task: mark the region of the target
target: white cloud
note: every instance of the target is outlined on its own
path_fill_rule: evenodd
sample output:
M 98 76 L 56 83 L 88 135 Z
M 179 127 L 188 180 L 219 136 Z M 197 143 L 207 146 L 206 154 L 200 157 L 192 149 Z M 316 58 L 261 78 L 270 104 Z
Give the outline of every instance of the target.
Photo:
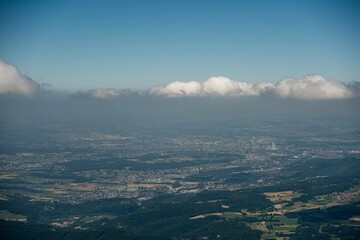
M 292 78 L 285 78 L 278 82 L 273 90 L 275 94 L 281 97 L 286 97 L 302 99 L 310 100 L 325 99 L 340 99 L 349 98 L 354 96 L 353 92 L 344 84 L 336 81 L 326 79 L 319 75 L 309 75 L 299 80 Z
M 117 90 L 113 89 L 108 89 L 98 88 L 100 89 L 96 89 L 89 91 L 90 95 L 95 98 L 102 99 L 110 99 L 118 97 L 120 93 Z
M 1 60 L 0 61 L 0 94 L 14 94 L 29 95 L 33 95 L 39 92 L 40 90 L 40 85 L 36 82 L 34 81 L 30 78 L 21 74 L 15 66 L 8 64 Z
M 220 76 L 216 77 L 212 77 L 202 83 L 194 81 L 188 82 L 173 82 L 163 86 L 158 86 L 150 88 L 147 92 L 151 95 L 170 97 L 203 96 L 257 96 L 269 94 L 278 96 L 284 98 L 293 98 L 310 100 L 327 99 L 340 99 L 349 98 L 355 96 L 354 90 L 348 86 L 340 82 L 326 79 L 319 75 L 308 75 L 301 79 L 297 79 L 288 77 L 281 80 L 275 84 L 263 82 L 263 83 L 254 84 L 245 82 L 235 81 L 225 77 Z
M 206 81 L 202 84 L 202 91 L 203 95 L 227 96 L 231 96 L 252 95 L 259 95 L 259 92 L 255 89 L 253 84 L 242 82 L 235 81 L 225 77 L 212 77 Z
M 265 83 L 259 83 L 255 85 L 254 86 L 254 87 L 256 90 L 260 95 L 264 93 L 271 92 L 274 88 L 274 84 L 270 83 L 263 82 Z
M 122 97 L 139 96 L 143 92 L 137 91 L 132 91 L 129 89 L 124 89 L 104 88 L 97 88 L 92 90 L 84 91 L 78 91 L 73 94 L 71 94 L 71 96 L 79 98 L 93 98 L 97 99 L 104 100 L 118 99 Z
M 217 77 L 211 77 L 206 82 L 200 83 L 195 81 L 187 82 L 173 82 L 164 86 L 159 86 L 153 87 L 149 89 L 149 93 L 152 95 L 164 96 L 169 97 L 194 96 L 250 96 L 259 95 L 266 88 L 273 85 L 267 83 L 257 84 L 253 84 L 244 82 L 240 82 L 232 80 L 225 77 L 219 76 Z
M 180 82 L 176 81 L 166 85 L 162 87 L 159 86 L 153 87 L 149 89 L 149 93 L 153 95 L 157 95 L 170 97 L 189 96 L 199 96 L 201 92 L 201 85 L 197 82 L 193 81 L 189 82 Z

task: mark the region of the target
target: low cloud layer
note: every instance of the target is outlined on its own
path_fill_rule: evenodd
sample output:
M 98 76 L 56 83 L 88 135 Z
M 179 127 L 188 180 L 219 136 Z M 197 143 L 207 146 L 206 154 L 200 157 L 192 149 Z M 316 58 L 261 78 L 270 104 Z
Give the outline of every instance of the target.
M 285 78 L 278 82 L 275 86 L 273 90 L 275 94 L 281 97 L 289 97 L 293 98 L 314 100 L 321 99 L 342 99 L 354 97 L 354 93 L 345 84 L 331 80 L 328 80 L 319 75 L 309 75 L 299 80 L 292 78 Z
M 228 78 L 219 76 L 220 77 L 213 77 L 202 83 L 194 81 L 188 82 L 173 82 L 164 86 L 159 86 L 153 87 L 149 89 L 149 94 L 154 95 L 171 97 L 194 96 L 253 96 L 260 95 L 262 91 L 269 87 L 272 87 L 272 84 L 264 83 L 258 84 L 254 84 L 242 82 L 235 81 Z
M 246 82 L 236 81 L 223 76 L 212 77 L 203 82 L 194 81 L 186 82 L 175 81 L 163 86 L 158 86 L 152 87 L 145 92 L 137 91 L 131 91 L 127 89 L 119 90 L 111 88 L 101 88 L 92 90 L 85 92 L 80 91 L 74 94 L 77 96 L 89 97 L 99 99 L 115 99 L 123 96 L 136 95 L 158 96 L 174 98 L 177 97 L 197 97 L 220 96 L 228 96 L 232 97 L 237 96 L 276 96 L 282 98 L 289 98 L 309 100 L 334 99 L 345 99 L 355 97 L 360 97 L 360 83 L 358 82 L 347 84 L 325 78 L 320 75 L 307 75 L 301 79 L 297 79 L 290 77 L 286 77 L 274 84 L 265 82 L 255 84 Z M 31 95 L 46 91 L 50 89 L 47 85 L 41 85 L 30 78 L 20 73 L 16 67 L 1 60 L 0 61 L 0 94 L 8 94 Z
M 138 92 L 135 92 L 128 89 L 120 89 L 122 90 L 111 88 L 96 88 L 98 89 L 94 89 L 87 91 L 79 91 L 73 94 L 72 96 L 76 97 L 85 98 L 92 98 L 104 100 L 116 99 L 116 98 L 129 96 L 138 94 Z
M 97 89 L 89 91 L 90 95 L 95 98 L 102 99 L 110 99 L 118 97 L 120 94 L 120 92 L 114 89 L 108 89 L 101 88 Z
M 158 86 L 150 88 L 147 92 L 151 95 L 168 97 L 205 96 L 249 96 L 272 95 L 284 98 L 291 98 L 311 100 L 330 99 L 344 99 L 353 97 L 358 95 L 353 88 L 340 82 L 326 79 L 319 75 L 308 75 L 301 79 L 297 79 L 288 77 L 281 80 L 275 84 L 269 83 L 261 83 L 255 84 L 231 80 L 231 79 L 224 77 L 213 77 L 202 83 L 194 81 L 188 82 L 173 82 L 164 86 Z
M 29 95 L 33 95 L 39 92 L 40 90 L 40 85 L 27 76 L 21 74 L 15 66 L 8 64 L 1 60 L 0 61 L 0 94 L 12 94 Z

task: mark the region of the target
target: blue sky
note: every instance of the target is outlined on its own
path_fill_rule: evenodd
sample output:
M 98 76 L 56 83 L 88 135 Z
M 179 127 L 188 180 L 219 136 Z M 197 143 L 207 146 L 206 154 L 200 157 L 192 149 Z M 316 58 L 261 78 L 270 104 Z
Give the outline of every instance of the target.
M 300 1 L 201 1 L 197 0 L 187 1 L 78 1 L 4 1 L 0 1 L 0 59 L 17 66 L 21 72 L 27 74 L 36 81 L 49 83 L 57 90 L 85 90 L 101 87 L 142 89 L 175 81 L 204 81 L 212 76 L 226 76 L 236 80 L 248 82 L 275 82 L 286 76 L 301 77 L 307 74 L 319 74 L 342 82 L 360 81 L 360 1 L 322 1 L 318 0 Z

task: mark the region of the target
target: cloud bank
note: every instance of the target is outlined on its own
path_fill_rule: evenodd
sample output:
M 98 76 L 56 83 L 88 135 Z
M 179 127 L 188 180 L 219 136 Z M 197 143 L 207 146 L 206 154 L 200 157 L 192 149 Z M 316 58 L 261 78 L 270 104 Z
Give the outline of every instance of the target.
M 299 80 L 292 78 L 285 78 L 278 82 L 275 86 L 273 90 L 275 94 L 281 97 L 289 97 L 293 98 L 313 100 L 322 99 L 342 99 L 354 97 L 354 93 L 344 84 L 332 80 L 328 80 L 319 75 L 309 75 Z
M 202 83 L 194 81 L 188 82 L 173 82 L 163 86 L 158 86 L 150 88 L 147 92 L 151 95 L 169 97 L 185 97 L 189 96 L 193 97 L 208 96 L 250 96 L 273 95 L 283 98 L 292 98 L 308 100 L 333 99 L 344 99 L 356 96 L 354 89 L 349 86 L 337 81 L 326 79 L 319 75 L 308 75 L 301 79 L 297 79 L 289 77 L 284 78 L 275 84 L 263 82 L 263 83 L 254 84 L 245 82 L 235 81 L 225 77 L 212 77 Z
M 118 97 L 120 94 L 120 92 L 114 89 L 108 89 L 100 88 L 98 89 L 90 90 L 89 92 L 92 97 L 100 99 L 110 99 Z
M 158 86 L 150 88 L 148 92 L 152 95 L 171 97 L 194 96 L 253 96 L 260 95 L 262 91 L 269 87 L 272 87 L 272 85 L 267 83 L 255 84 L 248 83 L 235 81 L 225 77 L 220 76 L 218 77 L 211 77 L 206 82 L 200 83 L 195 81 L 187 82 L 173 82 L 164 86 Z
M 360 97 L 360 83 L 358 82 L 347 84 L 325 78 L 320 75 L 308 75 L 300 79 L 290 77 L 286 77 L 274 84 L 265 82 L 255 84 L 246 82 L 236 81 L 222 76 L 212 77 L 203 82 L 194 81 L 186 82 L 175 81 L 163 86 L 154 86 L 144 92 L 140 91 L 131 91 L 127 89 L 119 90 L 111 88 L 102 88 L 94 89 L 86 92 L 78 91 L 75 96 L 89 97 L 103 100 L 114 99 L 124 96 L 135 95 L 159 96 L 172 98 L 181 97 L 197 97 L 220 96 L 262 96 L 267 95 L 276 96 L 282 98 L 290 98 L 308 100 L 337 99 L 345 99 L 355 97 Z M 1 60 L 0 61 L 0 94 L 8 94 L 31 95 L 46 91 L 50 89 L 46 84 L 41 85 L 30 78 L 20 73 L 16 67 Z
M 116 99 L 122 97 L 127 97 L 131 95 L 137 95 L 140 93 L 138 92 L 132 91 L 128 89 L 120 89 L 122 90 L 111 88 L 96 88 L 98 89 L 94 89 L 87 91 L 77 91 L 76 93 L 72 94 L 71 95 L 71 96 L 81 98 L 93 98 L 97 99 L 104 100 Z
M 33 95 L 39 92 L 40 90 L 40 85 L 29 77 L 22 75 L 15 66 L 8 64 L 1 60 L 0 61 L 0 94 L 12 94 L 29 95 Z

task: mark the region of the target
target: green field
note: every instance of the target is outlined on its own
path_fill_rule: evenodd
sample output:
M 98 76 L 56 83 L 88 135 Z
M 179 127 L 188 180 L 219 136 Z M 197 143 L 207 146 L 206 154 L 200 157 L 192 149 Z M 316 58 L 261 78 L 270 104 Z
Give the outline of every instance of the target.
M 295 230 L 297 228 L 298 224 L 297 218 L 289 218 L 283 215 L 278 215 L 280 216 L 275 216 L 271 218 L 267 218 L 262 221 L 249 223 L 247 224 L 251 229 L 255 230 L 259 230 L 263 232 L 261 236 L 261 239 L 267 239 L 272 238 L 279 239 L 283 239 L 285 238 L 283 237 L 279 237 L 275 234 L 279 233 L 282 234 L 288 234 L 286 235 L 292 234 Z M 286 237 L 285 237 L 286 240 L 288 238 Z
M 15 214 L 7 211 L 8 210 L 0 210 L 0 219 L 8 221 L 15 221 L 26 222 L 27 220 L 27 216 L 19 214 Z
M 81 219 L 82 222 L 87 223 L 88 223 L 100 220 L 101 219 L 111 219 L 109 220 L 116 218 L 116 216 L 110 215 L 95 215 L 91 216 L 86 216 L 82 218 Z
M 241 218 L 243 217 L 243 213 L 241 212 L 218 212 L 214 213 L 210 213 L 198 215 L 190 218 L 191 219 L 196 219 L 205 218 L 211 216 L 217 216 L 226 218 L 230 219 L 235 218 Z

